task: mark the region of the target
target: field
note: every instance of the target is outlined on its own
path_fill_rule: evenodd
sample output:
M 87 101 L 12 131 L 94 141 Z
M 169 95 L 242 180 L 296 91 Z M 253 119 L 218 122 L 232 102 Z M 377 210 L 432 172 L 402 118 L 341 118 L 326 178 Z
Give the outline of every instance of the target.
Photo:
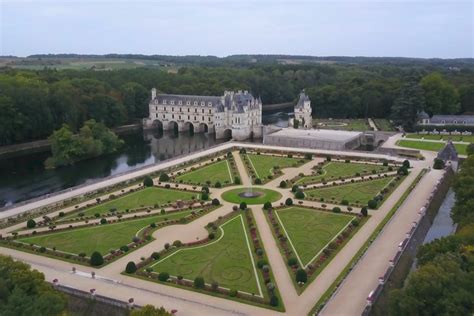
M 203 277 L 206 283 L 218 282 L 219 286 L 230 289 L 234 289 L 263 296 L 253 257 L 250 247 L 250 242 L 244 224 L 242 215 L 238 215 L 220 226 L 220 235 L 218 239 L 208 244 L 190 248 L 180 249 L 159 261 L 151 266 L 155 272 L 166 272 L 173 276 L 182 276 L 186 279 L 191 280 L 198 276 Z
M 267 189 L 253 187 L 251 191 L 262 193 L 259 197 L 247 198 L 239 196 L 240 193 L 250 190 L 247 188 L 243 188 L 235 189 L 227 191 L 222 194 L 222 198 L 226 201 L 237 204 L 239 204 L 242 202 L 246 202 L 248 205 L 263 204 L 268 201 L 269 202 L 273 202 L 278 200 L 282 197 L 279 192 Z
M 198 198 L 198 193 L 155 187 L 149 187 L 138 191 L 130 193 L 118 198 L 90 208 L 80 212 L 75 212 L 61 219 L 62 220 L 67 220 L 79 217 L 78 214 L 82 213 L 86 216 L 91 216 L 95 214 L 105 214 L 114 208 L 118 211 L 124 211 L 127 209 L 134 209 L 143 206 L 153 206 L 156 204 L 160 205 L 179 200 L 191 200 L 193 197 Z
M 247 154 L 248 157 L 258 178 L 263 180 L 269 178 L 267 177 L 274 174 L 272 170 L 276 165 L 281 169 L 295 166 L 299 164 L 299 160 L 295 158 L 292 158 L 276 156 L 265 155 Z
M 467 135 L 463 136 L 459 135 L 437 135 L 431 134 L 427 135 L 419 134 L 408 134 L 407 133 L 406 138 L 415 139 L 421 139 L 423 138 L 429 140 L 444 140 L 446 141 L 451 139 L 454 142 L 467 142 L 471 143 L 474 142 L 474 135 Z
M 393 180 L 393 177 L 384 177 L 378 179 L 356 183 L 353 183 L 335 186 L 307 190 L 304 192 L 306 196 L 318 200 L 322 198 L 327 202 L 334 203 L 341 203 L 342 200 L 347 200 L 351 204 L 365 204 L 372 199 L 386 186 Z
M 366 131 L 371 129 L 366 119 L 331 119 L 333 120 L 325 119 L 313 119 L 313 127 L 317 128 L 326 129 L 342 130 L 353 131 Z
M 343 214 L 338 214 L 313 210 L 304 208 L 294 207 L 276 211 L 277 217 L 280 222 L 301 266 L 305 267 L 313 261 L 331 240 L 337 236 L 339 232 L 345 228 L 355 217 Z
M 374 122 L 379 130 L 384 131 L 395 131 L 395 129 L 391 123 L 386 119 L 373 119 Z
M 444 142 L 434 142 L 426 141 L 406 140 L 399 140 L 397 143 L 398 146 L 414 149 L 424 150 L 431 151 L 439 151 L 444 148 L 445 144 Z M 466 150 L 467 148 L 467 144 L 454 144 L 455 147 L 458 153 L 458 154 L 465 155 L 467 154 Z
M 334 180 L 338 179 L 340 177 L 344 178 L 351 177 L 355 177 L 357 172 L 362 175 L 367 174 L 372 174 L 373 169 L 378 173 L 384 172 L 388 171 L 388 167 L 380 165 L 368 164 L 352 163 L 338 162 L 329 162 L 322 167 L 322 174 L 316 174 L 302 177 L 293 183 L 301 185 L 325 181 Z
M 233 179 L 231 175 L 230 167 L 226 159 L 197 169 L 196 170 L 187 172 L 181 175 L 176 177 L 176 181 L 190 184 L 203 185 L 209 180 L 212 186 L 218 181 L 223 185 L 225 184 L 232 183 Z
M 169 214 L 153 216 L 135 220 L 130 220 L 117 223 L 109 224 L 50 233 L 43 235 L 19 239 L 20 242 L 51 248 L 56 247 L 57 250 L 74 254 L 84 253 L 89 257 L 93 251 L 98 251 L 105 256 L 110 250 L 115 250 L 132 242 L 132 238 L 143 228 L 153 223 L 170 220 L 183 218 L 192 212 L 188 210 Z

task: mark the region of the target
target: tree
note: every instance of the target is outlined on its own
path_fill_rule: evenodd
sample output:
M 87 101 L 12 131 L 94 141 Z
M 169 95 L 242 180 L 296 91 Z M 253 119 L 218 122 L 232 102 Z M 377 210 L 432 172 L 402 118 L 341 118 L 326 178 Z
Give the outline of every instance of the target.
M 272 203 L 268 201 L 264 203 L 263 208 L 263 209 L 268 210 L 272 208 Z
M 153 180 L 150 176 L 146 176 L 148 177 L 145 177 L 143 181 L 143 185 L 147 187 L 152 187 L 153 185 Z
M 137 267 L 134 261 L 129 261 L 126 266 L 125 272 L 129 274 L 135 273 L 137 271 Z
M 172 314 L 166 311 L 163 307 L 157 308 L 156 308 L 152 305 L 146 305 L 139 309 L 135 309 L 130 312 L 130 316 L 172 316 Z
M 304 199 L 305 197 L 305 195 L 303 191 L 302 190 L 298 190 L 295 194 L 295 198 L 300 199 Z
M 241 202 L 239 208 L 242 210 L 246 210 L 247 208 L 247 203 L 245 202 Z
M 212 205 L 216 206 L 220 205 L 220 203 L 219 199 L 215 198 L 212 200 Z
M 235 176 L 234 179 L 234 184 L 239 185 L 241 184 L 241 180 L 239 176 Z
M 287 186 L 287 182 L 283 180 L 284 181 L 281 181 L 279 186 L 281 187 L 279 188 L 286 188 Z
M 158 277 L 159 281 L 166 282 L 169 278 L 170 277 L 169 273 L 165 272 L 160 272 L 158 275 Z
M 63 294 L 54 290 L 52 286 L 45 281 L 44 274 L 36 270 L 31 270 L 30 266 L 20 261 L 15 261 L 10 257 L 0 256 L 0 303 L 0 315 L 24 315 L 55 316 L 64 314 L 67 306 L 67 300 Z
M 206 201 L 209 199 L 209 194 L 204 191 L 201 193 L 201 200 Z
M 287 262 L 289 266 L 294 266 L 298 264 L 298 262 L 296 258 L 294 257 L 290 257 Z
M 35 227 L 36 225 L 36 224 L 35 220 L 31 219 L 30 218 L 27 222 L 27 228 L 29 228 L 30 229 Z
M 291 198 L 287 198 L 285 201 L 285 205 L 289 206 L 293 205 L 293 200 Z
M 94 251 L 91 256 L 90 260 L 90 264 L 93 266 L 101 266 L 104 262 L 103 256 L 98 251 Z
M 474 143 L 471 143 L 467 146 L 466 151 L 467 155 L 473 155 L 474 153 Z
M 376 209 L 377 207 L 377 201 L 374 199 L 370 200 L 369 200 L 367 204 L 367 206 L 371 209 Z
M 408 169 L 409 167 L 410 169 L 410 164 L 409 160 L 404 160 L 402 164 L 403 166 L 404 167 Z
M 166 182 L 170 180 L 169 176 L 165 173 L 161 173 L 159 177 L 159 181 L 162 182 Z
M 459 98 L 459 94 L 456 88 L 439 73 L 434 72 L 424 77 L 421 81 L 421 87 L 423 88 L 426 101 L 426 105 L 425 109 L 430 115 L 437 114 L 456 114 L 460 109 Z
M 368 214 L 368 208 L 364 206 L 364 207 L 361 208 L 361 213 L 365 218 Z
M 433 168 L 436 169 L 444 169 L 445 165 L 444 161 L 442 159 L 436 158 L 434 160 Z
M 204 278 L 200 277 L 196 277 L 194 280 L 194 287 L 198 289 L 204 289 L 205 287 L 205 283 Z
M 342 210 L 338 207 L 333 207 L 332 212 L 336 213 L 340 213 L 341 211 Z
M 300 269 L 297 270 L 296 273 L 295 279 L 297 283 L 306 283 L 307 281 L 307 274 L 305 270 L 300 268 Z
M 417 83 L 413 81 L 409 81 L 403 85 L 400 92 L 398 96 L 395 100 L 391 110 L 391 116 L 395 123 L 402 126 L 408 130 L 412 130 L 415 125 L 417 121 L 417 113 L 422 110 L 425 106 L 425 102 L 424 93 L 423 89 Z

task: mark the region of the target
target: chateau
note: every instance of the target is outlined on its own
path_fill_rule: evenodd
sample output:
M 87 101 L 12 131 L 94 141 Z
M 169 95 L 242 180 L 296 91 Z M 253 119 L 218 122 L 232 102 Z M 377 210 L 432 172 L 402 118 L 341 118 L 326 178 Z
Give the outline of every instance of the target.
M 294 119 L 299 121 L 301 127 L 308 129 L 312 128 L 312 113 L 311 102 L 308 96 L 306 95 L 304 90 L 302 90 L 300 94 L 299 99 L 297 103 L 294 108 Z
M 203 96 L 187 95 L 157 94 L 155 87 L 151 91 L 151 100 L 149 104 L 149 117 L 144 119 L 143 124 L 144 128 L 159 128 L 165 130 L 171 130 L 176 129 L 180 132 L 187 131 L 192 131 L 196 133 L 215 133 L 217 139 L 231 137 L 236 140 L 244 140 L 254 137 L 258 138 L 262 137 L 262 103 L 260 98 L 255 98 L 247 91 L 225 91 L 223 96 Z

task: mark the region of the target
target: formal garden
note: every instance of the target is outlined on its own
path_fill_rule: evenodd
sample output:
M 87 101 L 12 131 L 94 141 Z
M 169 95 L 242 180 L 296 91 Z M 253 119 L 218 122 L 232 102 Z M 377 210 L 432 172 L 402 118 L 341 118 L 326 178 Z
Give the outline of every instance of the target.
M 425 150 L 430 151 L 435 151 L 437 152 L 444 148 L 447 142 L 433 141 L 414 140 L 408 139 L 402 139 L 397 142 L 397 146 L 413 149 Z M 467 155 L 467 148 L 468 144 L 454 143 L 455 147 L 459 155 Z
M 248 205 L 263 204 L 266 202 L 274 202 L 280 199 L 283 196 L 278 192 L 273 190 L 267 189 L 260 187 L 248 187 L 246 188 L 241 188 L 229 190 L 223 193 L 222 197 L 225 201 L 230 202 L 236 204 L 246 203 Z

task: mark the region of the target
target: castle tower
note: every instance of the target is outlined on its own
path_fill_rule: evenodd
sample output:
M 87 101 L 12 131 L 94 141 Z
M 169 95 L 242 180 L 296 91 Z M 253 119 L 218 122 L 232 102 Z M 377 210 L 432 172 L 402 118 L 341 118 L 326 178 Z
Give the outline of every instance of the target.
M 294 126 L 295 124 L 296 119 L 298 122 L 298 127 L 306 128 L 307 129 L 312 128 L 312 115 L 311 102 L 308 96 L 306 95 L 304 90 L 302 90 L 300 94 L 299 99 L 296 105 L 295 104 L 294 113 L 295 117 L 293 123 Z

